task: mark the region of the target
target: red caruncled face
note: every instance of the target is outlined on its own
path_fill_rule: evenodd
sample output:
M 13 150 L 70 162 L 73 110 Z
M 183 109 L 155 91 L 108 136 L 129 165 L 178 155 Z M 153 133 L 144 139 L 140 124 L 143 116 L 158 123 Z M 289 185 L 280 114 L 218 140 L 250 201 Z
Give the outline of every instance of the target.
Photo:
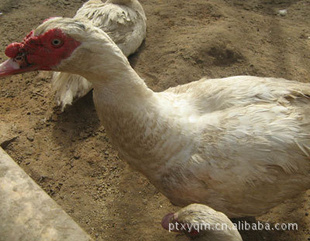
M 72 53 L 80 44 L 80 43 L 69 36 L 63 33 L 61 29 L 52 29 L 39 36 L 34 36 L 33 31 L 28 34 L 24 40 L 20 43 L 13 43 L 8 46 L 5 51 L 6 55 L 14 60 L 20 67 L 21 72 L 31 71 L 36 69 L 39 70 L 51 70 L 52 67 L 57 65 L 64 59 L 68 58 Z

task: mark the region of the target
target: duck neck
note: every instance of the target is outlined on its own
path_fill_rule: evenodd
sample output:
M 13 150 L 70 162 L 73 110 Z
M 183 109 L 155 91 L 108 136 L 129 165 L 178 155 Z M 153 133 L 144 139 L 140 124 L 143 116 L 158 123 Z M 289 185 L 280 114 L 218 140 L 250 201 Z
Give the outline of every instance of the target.
M 124 111 L 126 112 L 131 111 L 133 112 L 149 103 L 148 99 L 152 99 L 154 92 L 147 87 L 145 83 L 133 69 L 130 65 L 126 57 L 120 52 L 112 58 L 107 57 L 110 61 L 102 65 L 99 63 L 91 78 L 94 89 L 94 97 L 96 100 L 96 107 L 100 109 L 100 113 L 111 114 L 107 112 L 120 112 Z M 101 117 L 99 116 L 102 122 L 105 122 L 106 117 Z
M 146 174 L 138 160 L 144 160 L 146 168 L 153 169 L 146 163 L 151 163 L 156 171 L 161 163 L 162 158 L 157 157 L 159 150 L 153 147 L 167 140 L 162 138 L 162 133 L 168 130 L 163 127 L 158 128 L 152 133 L 150 129 L 158 124 L 159 120 L 162 121 L 160 108 L 156 105 L 158 101 L 155 93 L 147 87 L 144 82 L 132 68 L 127 59 L 117 48 L 103 54 L 93 54 L 89 62 L 97 64 L 82 69 L 77 72 L 93 83 L 93 93 L 94 101 L 98 116 L 102 123 L 115 148 L 117 149 L 121 158 L 127 161 L 131 165 L 143 173 Z M 151 137 L 156 130 L 156 137 Z M 154 159 L 160 160 L 154 163 Z
M 126 57 L 110 38 L 101 31 L 95 29 L 90 33 L 93 38 L 89 38 L 87 42 L 83 43 L 76 55 L 74 61 L 70 59 L 63 61 L 63 62 L 59 70 L 64 69 L 69 72 L 74 74 L 78 74 L 84 77 L 92 83 L 95 91 L 100 97 L 102 104 L 118 105 L 122 102 L 129 103 L 139 98 L 147 98 L 147 96 L 151 96 L 153 92 L 148 88 L 144 82 L 135 71 L 134 71 Z M 73 61 L 75 64 L 71 65 Z
M 101 67 L 99 66 L 98 70 L 102 71 L 98 78 L 93 78 L 92 81 L 96 97 L 100 99 L 100 105 L 117 107 L 118 110 L 123 107 L 126 108 L 132 107 L 138 104 L 146 104 L 146 99 L 153 97 L 153 91 L 148 88 L 143 80 L 139 76 L 131 67 L 129 63 L 125 65 L 117 65 L 115 64 L 106 69 L 106 66 Z M 102 76 L 104 76 L 104 81 L 102 81 Z
M 154 105 L 156 99 L 153 92 L 148 88 L 140 77 L 133 71 L 133 70 L 129 69 L 112 77 L 114 81 L 109 81 L 103 84 L 94 82 L 93 96 L 98 116 L 106 131 L 113 145 L 117 150 L 120 157 L 127 162 L 133 167 L 148 176 L 147 168 L 157 170 L 161 163 L 159 162 L 154 162 L 154 157 L 157 161 L 156 153 L 153 154 L 154 148 L 154 143 L 145 144 L 150 141 L 149 130 L 149 124 L 157 120 L 160 115 L 159 111 Z M 144 160 L 144 167 L 139 161 Z M 151 120 L 151 116 L 155 117 L 155 120 Z M 151 162 L 153 167 L 148 166 Z

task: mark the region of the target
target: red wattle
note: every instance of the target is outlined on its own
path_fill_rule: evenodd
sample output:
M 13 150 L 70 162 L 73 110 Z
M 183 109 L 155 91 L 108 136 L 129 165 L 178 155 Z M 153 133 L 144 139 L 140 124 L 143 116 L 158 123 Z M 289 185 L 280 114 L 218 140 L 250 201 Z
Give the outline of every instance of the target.
M 7 55 L 10 58 L 15 58 L 19 52 L 21 45 L 20 43 L 13 43 L 9 45 L 8 45 L 5 50 L 6 57 Z

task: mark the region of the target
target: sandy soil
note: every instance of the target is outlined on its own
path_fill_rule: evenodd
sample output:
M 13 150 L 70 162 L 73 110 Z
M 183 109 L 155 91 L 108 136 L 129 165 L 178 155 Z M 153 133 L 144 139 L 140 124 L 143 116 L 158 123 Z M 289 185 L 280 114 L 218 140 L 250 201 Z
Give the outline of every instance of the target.
M 55 200 L 88 232 L 97 240 L 174 240 L 175 235 L 161 229 L 160 222 L 163 215 L 176 209 L 142 176 L 117 157 L 105 133 L 104 127 L 100 126 L 94 107 L 91 93 L 77 102 L 63 113 L 55 108 L 54 97 L 50 89 L 50 72 L 36 72 L 0 79 L 0 111 L 1 145 L 40 186 Z M 246 74 L 261 76 L 283 77 L 309 83 L 310 69 L 310 0 L 191 0 L 141 0 L 148 18 L 147 39 L 136 55 L 130 57 L 131 64 L 151 88 L 157 91 L 199 79 L 203 76 L 218 77 Z M 19 41 L 43 20 L 51 16 L 72 16 L 84 1 L 80 0 L 0 0 L 0 61 L 5 60 L 4 51 L 6 45 L 15 41 Z M 293 200 L 289 200 L 257 220 L 270 223 L 283 222 L 296 222 L 299 226 L 299 231 L 270 231 L 245 233 L 244 240 L 280 240 L 285 241 L 310 240 L 310 218 L 308 214 L 310 206 L 310 191 Z M 287 9 L 287 15 L 281 16 L 277 14 L 280 9 Z

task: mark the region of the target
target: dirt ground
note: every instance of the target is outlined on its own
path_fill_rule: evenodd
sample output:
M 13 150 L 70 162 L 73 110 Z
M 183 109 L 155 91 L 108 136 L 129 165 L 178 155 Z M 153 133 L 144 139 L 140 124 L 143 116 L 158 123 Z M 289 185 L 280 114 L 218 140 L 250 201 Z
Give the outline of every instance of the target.
M 50 89 L 50 72 L 36 72 L 0 79 L 0 129 L 1 145 L 42 188 L 96 240 L 138 240 L 157 241 L 174 240 L 176 235 L 161 229 L 160 220 L 166 213 L 179 209 L 170 204 L 143 176 L 133 170 L 123 161 L 118 158 L 105 133 L 104 127 L 100 126 L 92 100 L 91 93 L 78 101 L 62 114 L 55 106 L 54 97 Z M 197 80 L 203 76 L 214 77 L 223 77 L 235 75 L 251 75 L 281 77 L 310 83 L 310 0 L 303 0 L 141 0 L 148 19 L 147 39 L 137 53 L 130 57 L 131 64 L 153 90 L 159 91 L 169 87 Z M 15 41 L 19 41 L 43 20 L 52 16 L 64 16 L 71 17 L 84 1 L 80 0 L 0 0 L 0 61 L 5 61 L 4 50 L 6 45 Z M 310 240 L 310 191 L 290 200 L 256 219 L 268 223 L 298 223 L 299 231 L 284 231 L 244 232 L 244 240 L 278 240 L 285 241 Z M 287 14 L 282 17 L 277 11 L 287 9 Z

